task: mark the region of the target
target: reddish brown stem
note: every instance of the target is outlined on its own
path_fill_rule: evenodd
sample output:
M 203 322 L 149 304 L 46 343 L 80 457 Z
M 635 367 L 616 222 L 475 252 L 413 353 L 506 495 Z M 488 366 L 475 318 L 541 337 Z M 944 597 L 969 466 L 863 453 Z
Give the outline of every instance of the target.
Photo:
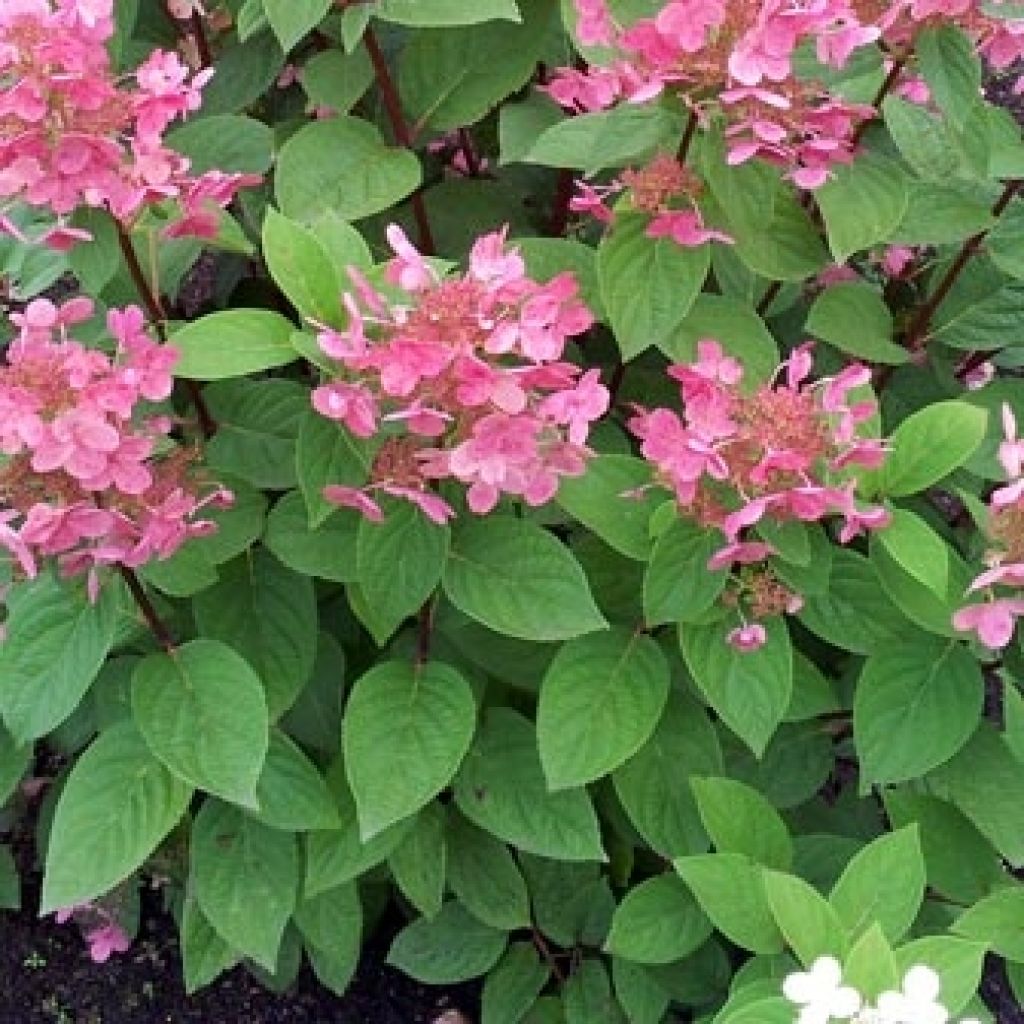
M 434 604 L 432 596 L 421 607 L 418 618 L 418 628 L 417 645 L 415 657 L 415 668 L 421 668 L 429 661 L 433 629 Z
M 979 248 L 989 232 L 987 230 L 975 234 L 965 241 L 959 252 L 933 293 L 914 317 L 907 331 L 907 346 L 912 352 L 921 349 L 926 344 L 933 316 L 950 292 L 957 280 Z M 992 216 L 998 219 L 1012 200 L 1022 185 L 1021 179 L 1012 179 L 1007 182 L 1003 192 L 992 209 Z
M 776 280 L 767 289 L 758 303 L 756 310 L 759 316 L 764 316 L 770 308 L 782 289 L 783 283 L 781 280 Z
M 363 39 L 375 73 L 376 80 L 396 141 L 406 149 L 413 150 L 413 139 L 402 110 L 401 102 L 389 67 L 372 27 L 367 27 Z M 419 249 L 426 255 L 436 255 L 436 247 L 431 230 L 422 192 L 417 191 L 412 194 L 411 204 L 419 235 Z
M 677 151 L 677 159 L 680 164 L 685 163 L 687 158 L 693 141 L 695 137 L 698 124 L 698 119 L 696 111 L 691 111 L 683 136 Z
M 566 233 L 575 179 L 572 169 L 564 169 L 559 172 L 548 231 L 550 237 L 564 237 Z
M 148 316 L 161 343 L 167 344 L 167 336 L 165 324 L 166 316 L 159 296 L 146 279 L 129 233 L 121 222 L 114 218 L 121 251 L 130 275 Z M 199 385 L 195 381 L 186 380 L 185 385 L 198 418 L 200 429 L 205 439 L 209 439 L 216 431 L 217 425 L 206 403 Z
M 122 565 L 119 570 L 136 604 L 158 644 L 167 654 L 173 654 L 175 650 L 175 641 L 170 631 L 157 612 L 139 579 L 132 569 Z
M 539 951 L 549 967 L 551 971 L 560 984 L 564 984 L 566 980 L 565 974 L 560 967 L 545 939 L 538 929 L 534 928 L 532 931 L 532 940 L 535 947 Z
M 895 59 L 889 72 L 872 101 L 872 105 L 878 112 L 884 101 L 897 83 L 907 63 L 907 56 L 902 56 Z M 866 119 L 859 124 L 853 134 L 852 140 L 855 146 L 861 141 L 871 121 Z
M 470 131 L 465 127 L 460 127 L 458 131 L 459 145 L 465 157 L 468 176 L 476 178 L 481 176 L 481 162 L 476 150 Z
M 197 12 L 193 12 L 189 20 L 191 34 L 195 41 L 202 69 L 207 69 L 213 66 L 213 57 L 208 38 L 207 38 L 201 15 Z

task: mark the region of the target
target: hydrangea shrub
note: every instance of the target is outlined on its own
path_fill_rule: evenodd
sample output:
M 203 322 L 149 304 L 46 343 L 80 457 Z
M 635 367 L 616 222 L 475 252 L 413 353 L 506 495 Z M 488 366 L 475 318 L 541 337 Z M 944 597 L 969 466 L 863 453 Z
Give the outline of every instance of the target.
M 36 813 L 43 912 L 79 925 L 97 962 L 130 948 L 142 884 L 158 886 L 179 926 L 186 986 L 194 992 L 239 963 L 283 991 L 306 960 L 324 985 L 344 994 L 364 940 L 383 919 L 397 927 L 389 962 L 426 984 L 482 979 L 482 1024 L 657 1024 L 680 1017 L 717 1024 L 939 1024 L 993 1020 L 977 993 L 989 953 L 1024 991 L 1024 659 L 1015 621 L 1024 614 L 1024 204 L 1024 145 L 1013 117 L 983 96 L 983 72 L 1008 75 L 1024 53 L 1024 5 L 1003 0 L 0 0 L 0 255 L 8 305 L 0 370 L 0 542 L 6 615 L 0 647 L 0 821 Z M 0 846 L 0 903 L 16 906 L 20 888 L 10 848 Z

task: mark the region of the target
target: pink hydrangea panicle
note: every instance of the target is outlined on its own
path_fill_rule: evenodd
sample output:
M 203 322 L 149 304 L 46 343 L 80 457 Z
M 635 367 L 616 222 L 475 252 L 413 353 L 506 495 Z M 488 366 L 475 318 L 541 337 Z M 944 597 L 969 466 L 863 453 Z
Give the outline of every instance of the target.
M 1024 613 L 1024 598 L 1001 598 L 978 604 L 970 605 L 955 612 L 952 621 L 955 628 L 962 632 L 976 632 L 982 643 L 991 650 L 999 650 L 1007 646 L 1012 638 L 1017 618 Z
M 0 368 L 0 446 L 8 458 L 0 472 L 0 485 L 5 505 L 0 520 L 0 543 L 12 553 L 27 576 L 35 576 L 40 563 L 53 558 L 64 573 L 88 575 L 90 596 L 96 596 L 99 566 L 120 565 L 133 568 L 174 553 L 188 538 L 208 532 L 212 524 L 196 516 L 206 504 L 223 504 L 228 494 L 215 486 L 211 491 L 191 468 L 195 453 L 168 445 L 167 436 L 175 425 L 170 417 L 150 415 L 145 403 L 164 400 L 170 395 L 177 350 L 147 338 L 142 311 L 134 307 L 109 310 L 106 323 L 114 344 L 112 357 L 74 341 L 69 331 L 92 316 L 92 301 L 79 297 L 59 306 L 40 298 L 10 317 L 19 334 L 8 348 L 6 365 Z
M 1004 439 L 1000 444 L 998 451 L 999 460 L 1007 475 L 1011 480 L 1015 480 L 1021 476 L 1024 465 L 1024 440 L 1018 439 L 1016 417 L 1009 403 L 1003 403 L 1001 410 Z
M 870 380 L 868 368 L 855 364 L 824 380 L 812 381 L 812 345 L 798 345 L 764 385 L 745 388 L 742 367 L 716 339 L 701 339 L 694 363 L 670 367 L 669 375 L 680 384 L 682 415 L 670 409 L 638 410 L 627 425 L 641 441 L 641 453 L 653 465 L 655 481 L 674 492 L 681 515 L 722 533 L 726 544 L 707 563 L 710 570 L 730 569 L 732 581 L 723 599 L 757 619 L 797 611 L 803 600 L 778 581 L 765 562 L 776 552 L 773 546 L 754 532 L 765 524 L 791 522 L 814 523 L 834 517 L 841 518 L 839 539 L 845 543 L 864 530 L 882 529 L 890 519 L 885 507 L 860 507 L 854 497 L 855 481 L 838 484 L 832 476 L 847 465 L 878 465 L 886 450 L 881 440 L 860 436 L 858 430 L 875 412 L 874 402 L 855 401 L 855 393 Z
M 319 336 L 320 349 L 339 365 L 337 375 L 313 390 L 313 408 L 370 444 L 379 439 L 368 482 L 364 486 L 329 485 L 325 497 L 377 521 L 383 514 L 379 494 L 414 502 L 433 522 L 446 523 L 454 509 L 433 490 L 438 481 L 453 480 L 464 486 L 468 507 L 476 514 L 486 514 L 507 494 L 534 506 L 544 504 L 554 496 L 561 476 L 582 474 L 590 453 L 585 444 L 591 425 L 607 411 L 609 396 L 597 370 L 585 371 L 563 359 L 567 342 L 590 328 L 594 318 L 580 299 L 576 278 L 565 272 L 542 284 L 529 278 L 522 255 L 507 243 L 507 228 L 482 236 L 472 245 L 466 272 L 442 278 L 396 226 L 386 232 L 396 257 L 387 269 L 389 281 L 405 291 L 408 299 L 392 304 L 355 273 L 356 291 L 343 297 L 350 323 L 342 332 L 324 327 Z

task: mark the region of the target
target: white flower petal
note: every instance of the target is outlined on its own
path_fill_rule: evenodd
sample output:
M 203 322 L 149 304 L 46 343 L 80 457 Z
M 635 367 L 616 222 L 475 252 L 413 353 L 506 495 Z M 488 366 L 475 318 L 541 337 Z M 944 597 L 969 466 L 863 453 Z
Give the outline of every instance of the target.
M 830 998 L 828 1006 L 831 1016 L 840 1019 L 847 1019 L 852 1017 L 861 1009 L 862 999 L 858 991 L 850 987 L 844 986 L 836 989 Z
M 914 1024 L 913 1018 L 907 1015 L 914 1009 L 902 992 L 888 991 L 879 996 L 877 1003 L 877 1010 L 884 1020 L 896 1024 Z
M 842 968 L 838 960 L 830 956 L 823 956 L 815 960 L 811 967 L 810 973 L 816 984 L 820 986 L 822 990 L 833 990 L 841 984 Z
M 810 974 L 802 972 L 795 972 L 785 977 L 782 988 L 784 996 L 790 1001 L 797 1004 L 806 1004 L 814 1001 L 817 993 L 817 988 Z
M 916 1002 L 931 1003 L 937 1000 L 941 986 L 941 980 L 937 972 L 925 965 L 916 965 L 909 969 L 903 978 L 903 991 L 911 999 Z
M 816 1003 L 804 1007 L 801 1011 L 797 1019 L 797 1024 L 829 1024 L 829 1016 L 828 1009 L 820 1004 Z

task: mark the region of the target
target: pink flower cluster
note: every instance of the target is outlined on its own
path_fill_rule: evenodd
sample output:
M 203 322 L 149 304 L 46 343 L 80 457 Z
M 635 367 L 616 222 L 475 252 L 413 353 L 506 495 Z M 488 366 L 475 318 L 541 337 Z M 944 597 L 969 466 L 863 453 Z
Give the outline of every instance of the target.
M 171 122 L 199 108 L 201 88 L 213 71 L 193 75 L 174 53 L 155 50 L 135 72 L 127 88 L 110 67 L 107 44 L 113 33 L 113 0 L 58 0 L 55 9 L 49 0 L 6 0 L 0 7 L 0 196 L 52 211 L 61 222 L 40 240 L 62 249 L 90 236 L 62 225 L 63 218 L 82 205 L 108 209 L 120 222 L 129 223 L 145 205 L 178 198 L 185 215 L 167 234 L 216 235 L 218 220 L 216 208 L 227 204 L 238 188 L 258 183 L 259 177 L 214 172 L 197 177 L 189 176 L 189 161 L 163 144 L 162 136 Z M 0 229 L 23 238 L 9 218 L 3 217 Z
M 873 108 L 848 102 L 794 76 L 793 55 L 802 44 L 812 42 L 820 63 L 843 67 L 855 50 L 883 39 L 891 52 L 905 52 L 921 24 L 949 18 L 972 34 L 980 51 L 996 66 L 1006 67 L 1024 53 L 1024 21 L 992 18 L 982 0 L 668 0 L 654 16 L 639 19 L 626 28 L 616 23 L 605 0 L 574 0 L 581 43 L 612 48 L 612 61 L 606 65 L 561 69 L 543 88 L 560 106 L 577 111 L 604 110 L 620 102 L 641 103 L 671 88 L 705 121 L 714 110 L 725 117 L 730 162 L 736 164 L 758 157 L 786 167 L 796 185 L 814 190 L 828 180 L 832 166 L 852 160 L 859 126 L 874 114 Z
M 590 328 L 594 318 L 580 300 L 574 275 L 564 272 L 543 285 L 528 278 L 519 250 L 505 246 L 505 230 L 478 238 L 470 253 L 468 273 L 441 278 L 394 224 L 386 232 L 395 257 L 387 267 L 387 281 L 407 293 L 408 303 L 392 304 L 354 269 L 348 269 L 358 293 L 343 296 L 350 320 L 346 330 L 323 329 L 319 336 L 320 349 L 339 364 L 339 376 L 313 391 L 313 405 L 323 416 L 341 423 L 356 437 L 380 439 L 370 482 L 363 488 L 329 486 L 324 493 L 332 502 L 357 508 L 374 520 L 382 515 L 375 493 L 414 501 L 432 521 L 442 523 L 455 513 L 432 488 L 433 482 L 452 479 L 465 486 L 468 506 L 476 514 L 487 514 L 504 494 L 538 507 L 554 497 L 561 476 L 582 474 L 589 451 L 585 444 L 591 424 L 605 413 L 610 398 L 595 369 L 584 372 L 562 358 L 568 340 Z
M 1010 407 L 1004 404 L 1002 412 L 1005 437 L 997 454 L 1010 482 L 993 492 L 989 500 L 988 533 L 995 546 L 986 556 L 988 568 L 971 583 L 967 594 L 985 593 L 985 602 L 966 606 L 955 613 L 952 621 L 956 629 L 965 632 L 975 631 L 986 647 L 996 650 L 1006 647 L 1012 639 L 1017 618 L 1024 614 L 1024 598 L 1018 589 L 1024 586 L 1024 440 L 1017 438 L 1017 422 Z M 1018 588 L 1017 594 L 999 596 L 996 588 Z
M 173 422 L 166 416 L 142 414 L 140 404 L 165 400 L 171 393 L 176 350 L 150 342 L 143 330 L 144 316 L 136 306 L 108 312 L 107 325 L 117 350 L 113 357 L 70 339 L 68 329 L 92 317 L 92 301 L 81 297 L 58 307 L 46 299 L 37 299 L 11 318 L 20 333 L 7 349 L 7 364 L 0 368 L 0 450 L 6 458 L 0 471 L 0 544 L 13 554 L 26 576 L 35 577 L 41 561 L 54 557 L 65 574 L 88 573 L 91 596 L 98 586 L 97 568 L 106 565 L 133 567 L 172 555 L 188 537 L 209 533 L 214 524 L 194 518 L 205 505 L 229 503 L 231 496 L 221 488 L 206 488 L 202 498 L 190 469 L 193 453 L 183 448 L 163 454 Z
M 114 916 L 108 910 L 97 904 L 89 903 L 57 910 L 55 917 L 58 924 L 64 924 L 73 920 L 80 926 L 89 948 L 89 955 L 93 962 L 99 964 L 106 963 L 113 954 L 127 952 L 130 947 L 130 939 Z
M 835 515 L 843 518 L 838 540 L 845 544 L 864 530 L 886 526 L 889 514 L 881 507 L 860 508 L 854 496 L 855 482 L 843 472 L 853 466 L 874 468 L 881 464 L 886 450 L 881 440 L 862 438 L 857 429 L 875 413 L 875 403 L 852 401 L 851 392 L 870 381 L 870 370 L 854 363 L 834 377 L 808 384 L 812 363 L 810 343 L 797 348 L 769 382 L 751 391 L 742 389 L 742 366 L 724 353 L 718 341 L 700 341 L 696 363 L 670 367 L 670 376 L 680 383 L 683 411 L 638 408 L 628 426 L 641 441 L 642 455 L 655 466 L 657 482 L 673 491 L 682 513 L 705 526 L 719 528 L 726 542 L 707 564 L 712 571 L 742 566 L 728 597 L 745 622 L 729 636 L 733 646 L 742 651 L 756 650 L 766 639 L 763 625 L 746 622 L 746 612 L 757 618 L 800 610 L 801 598 L 785 589 L 762 563 L 775 552 L 770 544 L 749 533 L 763 520 L 816 522 Z
M 628 189 L 631 208 L 651 217 L 645 233 L 650 238 L 668 237 L 683 247 L 698 247 L 712 240 L 731 245 L 733 239 L 725 233 L 706 227 L 696 200 L 703 188 L 703 181 L 684 164 L 667 154 L 660 154 L 640 169 L 628 169 L 608 185 L 599 186 L 577 181 L 578 193 L 570 202 L 571 211 L 587 213 L 606 224 L 614 221 L 614 213 L 606 201 L 614 194 Z

